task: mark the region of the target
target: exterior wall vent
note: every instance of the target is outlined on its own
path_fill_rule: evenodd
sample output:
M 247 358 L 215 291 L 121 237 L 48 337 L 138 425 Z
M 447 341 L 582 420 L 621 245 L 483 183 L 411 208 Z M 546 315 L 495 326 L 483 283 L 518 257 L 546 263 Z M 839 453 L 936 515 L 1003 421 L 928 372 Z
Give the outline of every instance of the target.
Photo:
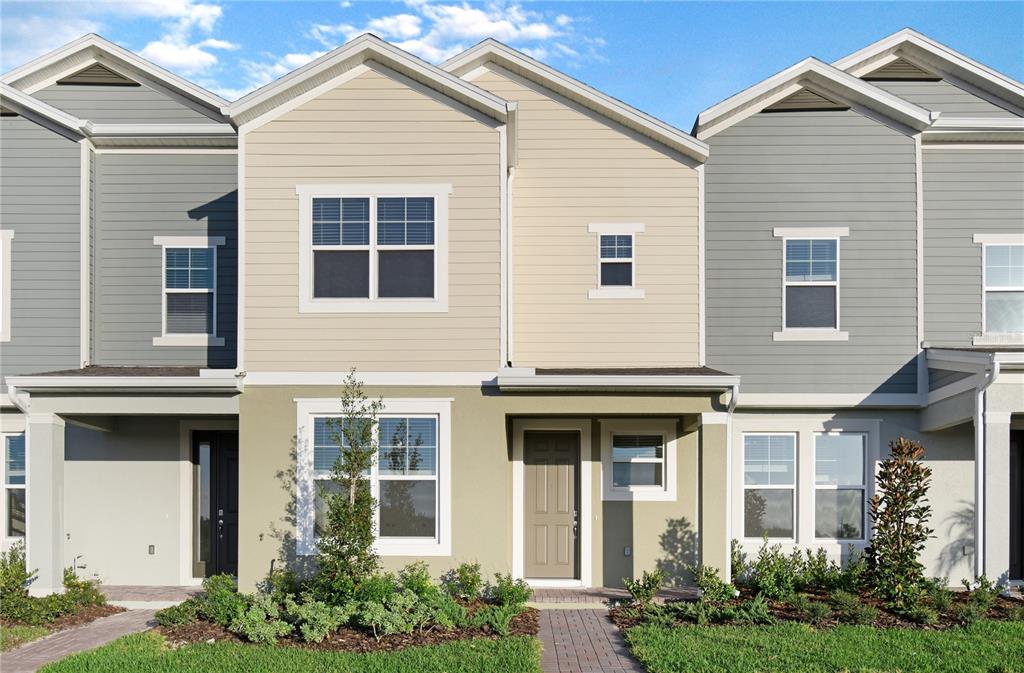
M 848 106 L 805 88 L 787 97 L 764 109 L 763 112 L 779 112 L 848 110 Z
M 85 68 L 56 82 L 59 85 L 115 86 L 141 86 L 140 84 L 100 64 L 96 63 Z
M 938 81 L 942 78 L 903 59 L 898 59 L 867 74 L 861 78 L 867 81 L 891 80 L 914 81 Z

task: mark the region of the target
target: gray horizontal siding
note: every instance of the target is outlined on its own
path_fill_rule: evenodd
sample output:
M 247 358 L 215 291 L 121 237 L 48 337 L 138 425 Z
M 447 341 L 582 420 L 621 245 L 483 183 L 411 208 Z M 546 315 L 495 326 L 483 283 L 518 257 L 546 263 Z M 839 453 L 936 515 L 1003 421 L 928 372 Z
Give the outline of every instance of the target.
M 1009 149 L 927 149 L 922 153 L 925 197 L 925 339 L 933 346 L 969 347 L 982 328 L 982 246 L 972 241 L 976 233 L 1021 233 L 1024 229 L 1024 151 Z
M 237 157 L 232 154 L 104 154 L 97 156 L 94 298 L 94 363 L 100 365 L 189 365 L 228 367 L 235 365 L 237 262 Z M 225 341 L 224 348 L 153 346 L 152 339 L 160 336 L 163 295 L 161 248 L 153 244 L 153 236 L 225 236 L 226 244 L 217 248 L 217 332 Z
M 75 116 L 98 123 L 212 123 L 210 117 L 161 92 L 143 85 L 138 87 L 83 85 L 59 85 L 55 84 L 33 93 L 35 97 Z
M 706 239 L 707 365 L 742 376 L 746 392 L 799 392 L 916 393 L 916 205 L 914 144 L 910 138 L 851 111 L 759 113 L 710 138 L 711 154 L 706 166 Z M 840 328 L 850 334 L 849 342 L 773 342 L 773 333 L 782 329 L 782 240 L 772 236 L 774 226 L 848 226 L 851 234 L 840 241 Z
M 11 277 L 11 340 L 0 344 L 0 377 L 72 368 L 80 366 L 79 308 L 80 216 L 80 147 L 78 143 L 21 117 L 0 116 L 0 229 L 13 230 Z
M 927 109 L 953 115 L 980 117 L 1014 117 L 1013 113 L 997 105 L 964 90 L 944 80 L 937 81 L 872 81 L 871 84 Z

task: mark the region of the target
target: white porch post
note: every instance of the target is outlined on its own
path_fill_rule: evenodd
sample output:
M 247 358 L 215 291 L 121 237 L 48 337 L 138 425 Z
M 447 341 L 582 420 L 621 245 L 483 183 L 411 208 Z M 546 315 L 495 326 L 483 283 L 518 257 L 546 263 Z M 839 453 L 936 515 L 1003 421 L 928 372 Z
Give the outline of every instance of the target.
M 26 520 L 26 563 L 29 570 L 36 569 L 37 575 L 29 590 L 32 595 L 43 595 L 63 591 L 64 521 L 63 503 L 64 483 L 64 447 L 65 425 L 63 418 L 51 413 L 28 415 L 26 439 Z
M 993 580 L 1006 580 L 1009 576 L 1010 538 L 1009 518 L 1010 512 L 1010 414 L 1005 412 L 987 412 L 985 414 L 985 440 L 984 481 L 985 485 L 983 518 L 984 532 L 983 542 L 984 546 L 983 567 L 984 575 Z

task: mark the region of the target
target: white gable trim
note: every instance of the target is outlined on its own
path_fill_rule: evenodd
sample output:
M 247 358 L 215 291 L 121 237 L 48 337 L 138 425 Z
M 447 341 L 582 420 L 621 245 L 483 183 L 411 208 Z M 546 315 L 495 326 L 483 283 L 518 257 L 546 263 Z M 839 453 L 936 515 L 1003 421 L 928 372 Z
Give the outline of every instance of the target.
M 687 133 L 589 86 L 493 39 L 487 39 L 442 64 L 444 70 L 459 75 L 464 79 L 470 80 L 482 74 L 481 66 L 487 63 L 494 63 L 579 104 L 700 162 L 707 160 L 709 147 Z
M 699 114 L 696 126 L 698 139 L 705 139 L 805 87 L 822 92 L 831 97 L 880 113 L 913 130 L 921 131 L 928 127 L 938 115 L 887 92 L 873 85 L 814 58 L 808 58 L 723 101 Z
M 19 114 L 23 114 L 31 118 L 48 121 L 80 137 L 86 135 L 89 125 L 88 121 L 73 116 L 25 93 L 5 83 L 0 83 L 0 101 L 6 107 Z
M 67 74 L 76 72 L 93 63 L 99 63 L 121 74 L 151 86 L 156 85 L 202 105 L 207 113 L 219 114 L 220 108 L 227 104 L 226 100 L 182 78 L 95 34 L 88 34 L 9 72 L 0 79 L 3 83 L 27 90 L 35 90 L 56 81 Z
M 1024 85 L 950 48 L 908 28 L 901 30 L 833 63 L 835 67 L 860 78 L 896 58 L 907 57 L 910 61 L 934 71 L 943 76 L 951 76 L 996 96 L 1020 110 L 1024 108 Z
M 331 70 L 351 61 L 354 67 L 371 60 L 396 71 L 502 123 L 507 120 L 508 109 L 506 101 L 496 96 L 409 54 L 371 34 L 364 34 L 340 47 L 222 108 L 222 112 L 241 126 L 289 102 L 288 92 L 299 89 L 294 96 L 304 95 L 300 85 L 310 80 L 316 82 L 318 78 L 336 79 L 340 73 L 331 74 Z M 275 104 L 273 100 L 280 97 L 286 98 Z

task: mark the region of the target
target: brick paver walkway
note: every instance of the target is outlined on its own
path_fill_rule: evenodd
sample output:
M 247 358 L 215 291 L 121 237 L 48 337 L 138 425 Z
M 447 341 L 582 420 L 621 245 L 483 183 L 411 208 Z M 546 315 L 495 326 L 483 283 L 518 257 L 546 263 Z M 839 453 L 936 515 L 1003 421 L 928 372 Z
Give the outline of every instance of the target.
M 44 665 L 72 654 L 98 647 L 124 635 L 146 630 L 152 626 L 153 610 L 131 610 L 100 619 L 83 626 L 61 631 L 12 651 L 0 655 L 0 670 L 4 673 L 32 673 Z
M 644 673 L 645 669 L 632 659 L 618 629 L 609 621 L 606 609 L 546 609 L 540 611 L 540 637 L 543 643 L 542 666 L 543 673 Z

